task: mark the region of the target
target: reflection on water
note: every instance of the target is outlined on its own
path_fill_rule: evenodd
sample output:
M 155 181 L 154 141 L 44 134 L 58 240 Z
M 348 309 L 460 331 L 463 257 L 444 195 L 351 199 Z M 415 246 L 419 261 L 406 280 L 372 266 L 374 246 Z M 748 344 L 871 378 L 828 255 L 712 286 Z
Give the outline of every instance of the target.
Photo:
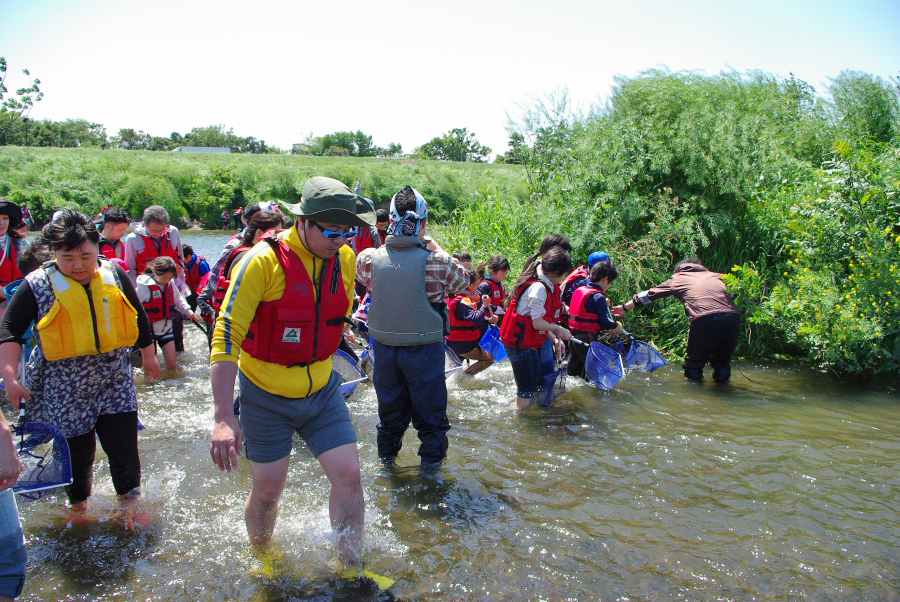
M 190 327 L 178 372 L 155 384 L 137 378 L 144 429 L 140 440 L 144 477 L 144 506 L 154 517 L 154 527 L 134 535 L 111 521 L 88 525 L 66 525 L 60 499 L 21 504 L 29 550 L 29 577 L 23 599 L 251 599 L 384 600 L 393 598 L 460 600 L 717 599 L 809 597 L 815 599 L 890 599 L 900 597 L 900 568 L 895 557 L 900 537 L 900 422 L 897 393 L 868 390 L 795 365 L 740 363 L 730 386 L 685 384 L 677 367 L 668 366 L 652 374 L 631 373 L 609 394 L 569 380 L 569 390 L 554 407 L 515 414 L 509 407 L 515 393 L 508 362 L 472 378 L 456 374 L 449 379 L 451 440 L 447 465 L 436 473 L 422 473 L 417 465 L 415 432 L 409 431 L 396 470 L 385 470 L 376 459 L 377 404 L 371 384 L 362 385 L 349 402 L 359 438 L 367 511 L 366 560 L 372 570 L 397 580 L 390 593 L 378 592 L 370 583 L 338 579 L 327 511 L 328 483 L 304 445 L 297 443 L 276 531 L 277 545 L 284 555 L 282 570 L 272 579 L 258 575 L 260 565 L 248 552 L 242 505 L 250 485 L 246 462 L 235 474 L 218 473 L 208 457 L 208 439 L 213 409 L 203 335 Z M 105 461 L 98 464 L 92 509 L 101 517 L 114 498 Z M 227 236 L 185 234 L 184 239 L 212 260 Z

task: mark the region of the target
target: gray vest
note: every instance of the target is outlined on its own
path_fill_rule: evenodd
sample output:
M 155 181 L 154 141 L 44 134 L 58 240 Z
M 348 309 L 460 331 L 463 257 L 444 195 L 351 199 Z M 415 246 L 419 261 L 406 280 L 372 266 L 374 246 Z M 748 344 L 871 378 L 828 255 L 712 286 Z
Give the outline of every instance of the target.
M 443 319 L 430 304 L 425 289 L 425 265 L 430 254 L 421 238 L 409 236 L 387 236 L 384 245 L 375 251 L 372 256 L 371 304 L 367 323 L 370 336 L 379 343 L 392 346 L 408 346 L 443 342 Z

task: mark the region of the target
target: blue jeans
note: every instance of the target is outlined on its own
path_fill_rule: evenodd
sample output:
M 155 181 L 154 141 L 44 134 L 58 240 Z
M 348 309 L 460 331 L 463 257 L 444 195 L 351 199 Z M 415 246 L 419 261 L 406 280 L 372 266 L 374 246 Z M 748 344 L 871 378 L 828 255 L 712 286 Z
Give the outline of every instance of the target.
M 547 375 L 555 371 L 555 361 L 553 344 L 549 339 L 545 339 L 539 351 L 540 355 L 541 370 L 540 375 Z
M 25 543 L 18 515 L 13 489 L 0 490 L 0 596 L 15 598 L 21 593 L 25 579 L 26 557 Z
M 447 416 L 447 393 L 444 372 L 445 357 L 443 343 L 408 346 L 388 346 L 374 341 L 373 354 L 375 358 L 373 379 L 378 400 L 380 421 L 377 427 L 378 456 L 385 460 L 391 460 L 397 456 L 401 448 L 403 436 L 411 421 L 421 442 L 418 452 L 423 464 L 438 463 L 445 457 L 448 444 L 446 433 L 451 428 Z
M 526 399 L 531 399 L 537 391 L 541 390 L 543 386 L 543 377 L 541 355 L 540 349 L 523 349 L 514 347 L 504 346 L 511 364 L 515 381 L 517 386 L 517 396 Z

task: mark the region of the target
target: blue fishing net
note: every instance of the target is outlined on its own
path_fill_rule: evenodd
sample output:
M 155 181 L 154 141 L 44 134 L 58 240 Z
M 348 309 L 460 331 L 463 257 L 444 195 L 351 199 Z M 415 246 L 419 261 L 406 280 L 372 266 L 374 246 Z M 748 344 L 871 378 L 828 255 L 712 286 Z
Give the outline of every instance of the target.
M 667 363 L 657 350 L 650 345 L 642 341 L 634 340 L 631 344 L 630 348 L 625 359 L 625 367 L 629 370 L 652 372 Z
M 490 355 L 495 363 L 499 362 L 506 359 L 507 355 L 503 344 L 500 339 L 500 332 L 496 325 L 491 324 L 479 341 L 479 346 Z
M 585 374 L 587 381 L 604 390 L 610 390 L 624 375 L 624 367 L 621 355 L 614 350 L 598 342 L 592 342 L 585 361 Z
M 348 398 L 352 395 L 358 384 L 367 379 L 366 373 L 362 369 L 358 363 L 348 354 L 341 350 L 337 350 L 332 357 L 333 370 L 339 373 L 344 381 L 341 385 L 341 389 L 344 399 Z
M 565 374 L 566 366 L 562 365 L 552 372 L 544 376 L 544 387 L 542 391 L 536 393 L 533 399 L 534 403 L 542 407 L 547 407 L 557 400 L 561 394 L 565 392 L 566 388 L 566 376 Z
M 46 490 L 72 484 L 72 473 L 69 447 L 63 434 L 52 425 L 38 422 L 22 422 L 12 428 L 18 439 L 16 443 L 17 454 L 23 468 L 19 478 L 13 488 L 15 493 L 25 498 L 38 499 Z

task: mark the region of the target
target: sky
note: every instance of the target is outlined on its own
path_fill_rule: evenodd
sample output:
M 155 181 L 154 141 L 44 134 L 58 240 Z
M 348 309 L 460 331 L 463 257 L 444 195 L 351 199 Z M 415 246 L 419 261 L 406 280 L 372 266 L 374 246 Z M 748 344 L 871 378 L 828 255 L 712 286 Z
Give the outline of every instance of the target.
M 0 54 L 9 62 L 8 89 L 29 85 L 22 68 L 41 80 L 44 97 L 31 112 L 32 119 L 81 118 L 104 125 L 111 137 L 121 128 L 134 128 L 160 137 L 218 123 L 286 150 L 309 135 L 361 130 L 380 146 L 400 142 L 405 153 L 453 128 L 466 128 L 497 154 L 507 151 L 507 123 L 536 100 L 566 90 L 573 105 L 584 110 L 606 103 L 616 76 L 633 77 L 650 68 L 707 72 L 758 70 L 786 78 L 792 73 L 825 94 L 830 79 L 849 68 L 885 78 L 900 75 L 900 0 L 617 0 L 515 0 L 393 1 L 183 0 L 0 0 Z

